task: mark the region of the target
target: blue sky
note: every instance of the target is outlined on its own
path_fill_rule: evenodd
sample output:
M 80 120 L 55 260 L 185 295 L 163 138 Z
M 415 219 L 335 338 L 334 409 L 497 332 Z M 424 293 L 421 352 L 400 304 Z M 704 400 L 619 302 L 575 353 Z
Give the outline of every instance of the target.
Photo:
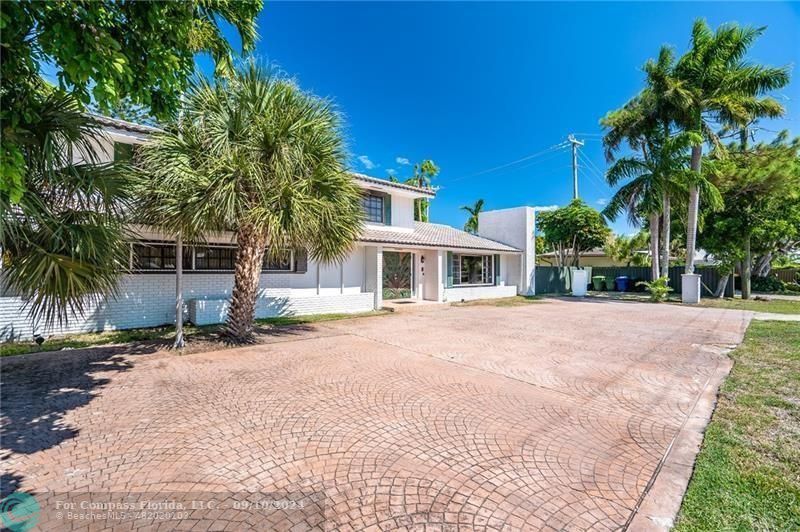
M 459 207 L 483 197 L 487 209 L 529 205 L 563 205 L 572 198 L 570 155 L 568 150 L 554 150 L 492 172 L 479 173 L 538 153 L 564 141 L 571 131 L 586 141 L 580 171 L 580 196 L 597 208 L 614 193 L 601 180 L 605 165 L 599 138 L 598 120 L 609 110 L 621 105 L 642 87 L 641 65 L 666 42 L 675 45 L 679 53 L 685 51 L 693 19 L 704 16 L 713 26 L 730 21 L 769 27 L 752 51 L 751 60 L 777 65 L 797 65 L 800 52 L 800 4 L 770 2 L 756 3 L 391 3 L 268 2 L 258 20 L 260 37 L 256 55 L 276 64 L 309 91 L 334 99 L 345 116 L 353 169 L 385 179 L 392 171 L 402 178 L 411 175 L 411 163 L 430 157 L 441 167 L 438 196 L 431 206 L 431 221 L 462 226 L 466 217 Z M 766 129 L 800 131 L 800 81 L 796 80 L 776 95 L 787 107 L 787 119 L 763 124 Z M 631 231 L 623 219 L 612 225 L 619 232 Z

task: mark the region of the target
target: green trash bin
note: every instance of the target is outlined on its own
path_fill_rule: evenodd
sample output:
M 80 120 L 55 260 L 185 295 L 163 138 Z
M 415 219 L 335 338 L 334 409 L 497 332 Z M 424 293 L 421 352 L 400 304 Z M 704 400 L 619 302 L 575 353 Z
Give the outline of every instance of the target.
M 605 277 L 605 283 L 607 292 L 608 291 L 614 291 L 614 281 L 613 277 Z
M 599 291 L 602 289 L 602 285 L 605 278 L 604 276 L 593 276 L 592 278 L 592 282 L 593 288 L 595 291 Z

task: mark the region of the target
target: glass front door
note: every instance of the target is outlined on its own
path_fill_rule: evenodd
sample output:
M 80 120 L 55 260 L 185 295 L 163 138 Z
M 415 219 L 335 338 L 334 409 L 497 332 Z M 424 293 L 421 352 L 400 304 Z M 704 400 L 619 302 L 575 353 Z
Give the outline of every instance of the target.
M 409 252 L 395 252 L 383 251 L 383 299 L 387 300 L 396 299 L 404 299 L 413 297 L 413 254 Z

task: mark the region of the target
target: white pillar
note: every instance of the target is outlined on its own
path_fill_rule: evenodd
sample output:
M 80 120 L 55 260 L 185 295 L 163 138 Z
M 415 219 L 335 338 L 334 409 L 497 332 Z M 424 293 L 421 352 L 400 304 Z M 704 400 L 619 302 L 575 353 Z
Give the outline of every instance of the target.
M 383 263 L 382 256 L 383 250 L 382 246 L 377 246 L 376 251 L 376 286 L 374 294 L 374 306 L 375 310 L 380 310 L 382 307 L 383 299 L 382 295 L 383 289 L 383 282 L 382 269 Z
M 446 251 L 439 249 L 436 253 L 437 296 L 436 302 L 444 302 L 445 299 L 444 292 L 447 280 L 446 278 L 447 272 L 446 259 L 447 255 Z
M 698 274 L 681 274 L 682 302 L 686 304 L 696 304 L 700 302 L 701 296 L 701 276 Z

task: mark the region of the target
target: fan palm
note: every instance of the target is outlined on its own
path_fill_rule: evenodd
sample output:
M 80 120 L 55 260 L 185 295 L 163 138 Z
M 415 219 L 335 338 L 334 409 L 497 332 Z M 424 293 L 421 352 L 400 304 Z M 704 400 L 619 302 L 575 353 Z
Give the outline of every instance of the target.
M 463 206 L 459 208 L 469 213 L 469 217 L 464 226 L 464 231 L 474 234 L 478 234 L 479 224 L 479 215 L 482 211 L 484 206 L 484 199 L 478 199 L 473 206 Z
M 34 322 L 45 328 L 65 324 L 71 317 L 83 315 L 88 307 L 114 292 L 119 277 L 128 267 L 128 253 L 122 216 L 131 201 L 131 180 L 97 148 L 105 142 L 101 126 L 84 113 L 79 103 L 70 95 L 43 87 L 39 98 L 30 100 L 32 120 L 5 132 L 14 136 L 13 141 L 21 150 L 26 172 L 24 194 L 15 195 L 12 189 L 0 186 L 0 247 L 3 253 L 3 281 L 6 288 L 22 297 Z
M 690 183 L 687 222 L 687 245 L 686 273 L 693 273 L 700 195 L 700 174 L 704 140 L 719 146 L 719 140 L 714 130 L 716 125 L 742 125 L 751 120 L 766 117 L 780 117 L 783 113 L 783 108 L 776 100 L 762 95 L 786 85 L 789 80 L 788 69 L 763 66 L 746 62 L 745 57 L 749 49 L 766 28 L 742 27 L 736 24 L 725 24 L 713 32 L 704 20 L 697 20 L 693 26 L 690 50 L 675 64 L 674 75 L 681 84 L 681 98 L 683 102 L 675 116 L 676 120 L 684 129 L 702 135 L 693 145 L 691 151 L 691 168 L 695 179 Z
M 186 94 L 184 118 L 145 149 L 145 168 L 159 169 L 149 176 L 154 190 L 165 189 L 159 194 L 173 198 L 156 208 L 152 220 L 187 238 L 198 238 L 207 230 L 228 230 L 234 232 L 238 248 L 235 267 L 234 284 L 225 330 L 231 341 L 242 342 L 251 340 L 256 301 L 264 254 L 278 258 L 287 248 L 304 247 L 312 259 L 324 262 L 336 262 L 345 258 L 361 232 L 361 190 L 344 168 L 346 156 L 339 115 L 330 102 L 304 92 L 293 83 L 263 68 L 251 64 L 238 70 L 231 79 L 215 82 L 201 80 Z

